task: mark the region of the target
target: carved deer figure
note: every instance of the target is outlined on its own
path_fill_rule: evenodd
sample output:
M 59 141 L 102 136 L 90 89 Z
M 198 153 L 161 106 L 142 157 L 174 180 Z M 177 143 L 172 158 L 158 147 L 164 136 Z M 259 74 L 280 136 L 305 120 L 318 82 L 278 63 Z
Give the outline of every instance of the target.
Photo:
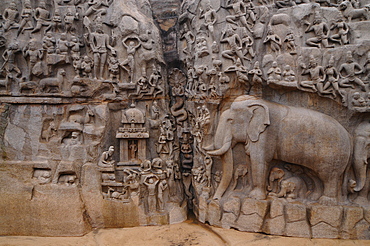
M 50 92 L 50 89 L 53 88 L 57 88 L 57 89 L 59 93 L 61 89 L 64 81 L 64 77 L 66 74 L 65 70 L 63 69 L 59 69 L 56 77 L 47 78 L 41 79 L 39 83 L 41 91 L 46 92 Z

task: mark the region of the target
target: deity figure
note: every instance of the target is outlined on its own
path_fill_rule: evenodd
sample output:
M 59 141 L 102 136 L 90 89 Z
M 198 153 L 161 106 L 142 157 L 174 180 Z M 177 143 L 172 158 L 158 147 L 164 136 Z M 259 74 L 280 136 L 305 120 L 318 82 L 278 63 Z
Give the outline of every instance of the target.
M 301 64 L 302 69 L 302 75 L 309 74 L 311 79 L 308 81 L 301 81 L 300 84 L 303 88 L 304 87 L 308 88 L 315 92 L 317 91 L 316 84 L 321 83 L 325 80 L 325 72 L 323 67 L 318 65 L 317 61 L 313 55 L 311 55 L 310 58 L 308 67 L 307 68 L 305 64 Z
M 28 49 L 25 47 L 23 50 L 23 56 L 25 57 L 29 56 L 29 67 L 28 65 L 29 71 L 29 76 L 31 77 L 32 74 L 36 74 L 36 72 L 34 69 L 35 66 L 43 56 L 43 51 L 37 48 L 37 44 L 36 39 L 31 39 L 28 44 Z
M 366 86 L 364 82 L 356 75 L 358 75 L 363 73 L 362 67 L 356 62 L 355 62 L 351 51 L 347 51 L 346 56 L 346 62 L 341 65 L 339 69 L 340 74 L 343 79 L 338 84 L 342 87 L 350 87 L 354 88 L 353 82 L 354 83 L 355 83 L 361 87 L 363 91 L 366 91 Z
M 320 16 L 316 16 L 311 24 L 309 24 L 305 31 L 306 33 L 311 31 L 315 33 L 315 37 L 309 38 L 306 40 L 306 44 L 310 46 L 315 46 L 313 47 L 321 48 L 320 42 L 322 44 L 324 48 L 332 48 L 335 46 L 333 45 L 329 45 L 328 41 L 329 35 L 329 29 L 327 25 L 322 19 Z
M 3 26 L 5 32 L 12 28 L 18 28 L 19 24 L 18 26 L 17 20 L 19 13 L 15 2 L 11 2 L 8 8 L 5 9 L 3 13 L 3 17 L 5 20 L 5 22 Z
M 214 24 L 215 24 L 217 20 L 217 16 L 216 11 L 215 11 L 210 3 L 211 2 L 207 2 L 207 5 L 205 10 L 204 11 L 201 7 L 200 10 L 200 19 L 204 18 L 205 20 L 205 25 L 208 29 L 208 30 L 212 37 L 213 37 L 214 31 Z
M 280 54 L 281 49 L 281 45 L 282 45 L 280 37 L 274 33 L 272 29 L 271 28 L 268 32 L 266 37 L 264 41 L 262 42 L 269 45 L 270 49 L 272 52 Z
M 295 38 L 292 30 L 289 30 L 289 31 L 286 36 L 284 40 L 284 42 L 286 45 L 286 50 L 289 51 L 290 55 L 291 53 L 292 55 L 297 53 L 296 50 Z
M 4 62 L 1 67 L 0 71 L 4 69 L 5 68 L 6 73 L 9 74 L 14 71 L 15 72 L 17 77 L 21 75 L 21 71 L 15 63 L 15 54 L 21 50 L 18 47 L 18 43 L 16 42 L 14 42 L 9 45 L 9 47 L 3 52 L 2 56 L 4 60 Z
M 134 57 L 137 50 L 140 47 L 141 43 L 139 38 L 135 37 L 126 37 L 122 42 L 122 43 L 127 50 L 127 58 L 120 64 L 122 68 L 124 68 L 129 74 L 131 84 L 132 82 L 133 84 L 133 77 L 134 71 L 135 61 Z M 132 40 L 137 40 L 136 44 L 134 43 L 136 42 Z M 127 64 L 128 68 L 125 67 Z
M 291 67 L 290 65 L 285 65 L 284 69 L 282 73 L 283 80 L 289 82 L 294 82 L 296 80 L 295 73 Z
M 235 32 L 233 28 L 229 26 L 226 31 L 225 31 L 221 34 L 221 38 L 220 42 L 227 42 L 231 48 L 228 50 L 225 49 L 222 53 L 222 56 L 229 59 L 232 59 L 235 64 L 236 60 L 235 55 L 239 57 L 242 61 L 244 57 L 243 53 L 242 52 L 242 41 L 239 35 Z
M 256 61 L 252 70 L 251 69 L 248 73 L 253 75 L 251 83 L 252 81 L 252 87 L 250 93 L 251 95 L 255 95 L 258 97 L 262 97 L 262 72 L 259 66 L 259 62 L 257 61 Z
M 275 60 L 272 64 L 272 67 L 267 71 L 268 79 L 267 81 L 269 82 L 270 81 L 280 81 L 281 79 L 281 70 L 278 66 L 277 62 Z
M 349 43 L 348 36 L 349 28 L 347 24 L 348 23 L 345 23 L 343 16 L 340 16 L 337 20 L 337 22 L 333 23 L 330 28 L 332 31 L 332 29 L 336 29 L 339 31 L 335 34 L 330 36 L 330 40 L 334 42 L 338 42 L 340 45 L 344 45 Z
M 46 8 L 46 4 L 44 0 L 41 0 L 39 3 L 39 7 L 36 8 L 35 12 L 36 26 L 32 31 L 32 33 L 39 31 L 42 27 L 42 26 L 46 26 L 48 27 L 44 30 L 44 34 L 45 33 L 52 28 L 53 25 L 50 19 L 49 20 L 50 14 L 50 13 Z
M 23 8 L 21 15 L 21 20 L 18 29 L 17 36 L 19 36 L 19 34 L 24 32 L 24 30 L 31 30 L 34 28 L 33 24 L 32 15 L 33 11 L 30 0 L 25 0 Z
M 326 79 L 327 81 L 323 88 L 323 91 L 327 90 L 330 86 L 331 84 L 335 90 L 332 92 L 334 99 L 336 96 L 335 92 L 338 92 L 344 99 L 344 96 L 340 90 L 339 89 L 339 83 L 338 85 L 339 78 L 339 74 L 337 70 L 334 66 L 334 56 L 331 56 L 330 61 L 329 59 L 328 65 L 325 69 Z M 319 91 L 321 90 L 318 87 Z M 329 92 L 331 91 L 326 91 Z

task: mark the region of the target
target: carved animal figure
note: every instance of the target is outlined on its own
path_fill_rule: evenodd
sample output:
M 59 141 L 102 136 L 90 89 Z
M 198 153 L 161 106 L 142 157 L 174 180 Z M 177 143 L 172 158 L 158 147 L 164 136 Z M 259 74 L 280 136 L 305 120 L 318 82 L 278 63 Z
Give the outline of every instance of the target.
M 38 84 L 36 82 L 32 81 L 21 81 L 23 82 L 19 82 L 19 84 L 20 92 L 23 93 L 25 91 L 29 91 L 33 93 L 36 93 L 38 86 Z
M 182 122 L 186 120 L 188 116 L 188 114 L 186 110 L 183 106 L 184 102 L 182 98 L 180 97 L 176 97 L 176 103 L 171 107 L 171 111 L 172 115 L 176 118 L 177 123 L 182 124 Z
M 359 124 L 355 130 L 354 139 L 353 159 L 354 159 L 353 165 L 354 173 L 356 177 L 355 183 L 356 185 L 353 189 L 354 192 L 358 192 L 358 196 L 355 201 L 360 204 L 368 204 L 368 196 L 370 189 L 370 169 L 368 166 L 368 158 L 370 158 L 370 120 L 365 120 Z
M 368 20 L 369 19 L 368 12 L 369 11 L 368 8 L 355 9 L 352 5 L 350 1 L 344 1 L 338 7 L 340 11 L 342 11 L 343 16 L 344 16 L 350 23 L 352 19 Z
M 282 180 L 280 186 L 281 186 L 280 191 L 277 195 L 279 197 L 285 197 L 295 199 L 299 197 L 300 198 L 306 198 L 307 193 L 307 189 L 306 185 L 302 179 L 298 177 L 290 177 L 290 178 Z
M 236 143 L 244 143 L 247 156 L 250 160 L 252 190 L 248 196 L 258 199 L 266 199 L 266 180 L 268 176 L 268 165 L 274 159 L 307 167 L 314 171 L 322 181 L 324 186 L 323 194 L 320 198 L 321 204 L 335 204 L 338 198 L 341 185 L 341 178 L 348 164 L 351 153 L 351 139 L 349 133 L 334 119 L 321 113 L 307 109 L 286 106 L 263 100 L 253 96 L 245 95 L 235 99 L 230 108 L 222 113 L 214 138 L 214 146 L 208 146 L 206 150 L 216 148 L 212 151 L 208 151 L 209 155 L 221 156 L 223 175 L 220 183 L 214 195 L 214 199 L 220 199 L 228 187 L 233 175 L 233 155 L 232 150 Z
M 57 91 L 60 92 L 62 86 L 64 81 L 64 77 L 66 74 L 65 70 L 63 69 L 59 69 L 57 73 L 57 76 L 55 77 L 41 79 L 39 83 L 41 91 L 46 92 L 50 92 L 50 89 L 53 88 L 57 88 Z
M 8 91 L 10 87 L 11 81 L 13 77 L 11 74 L 8 74 L 5 78 L 4 80 L 0 80 L 0 87 L 4 87 L 6 91 Z
M 307 191 L 307 185 L 301 177 L 297 176 L 293 176 L 292 173 L 284 171 L 284 170 L 278 167 L 273 167 L 270 172 L 267 190 L 272 191 L 268 194 L 275 195 L 278 197 L 286 197 L 294 199 L 299 198 L 306 198 L 309 193 Z

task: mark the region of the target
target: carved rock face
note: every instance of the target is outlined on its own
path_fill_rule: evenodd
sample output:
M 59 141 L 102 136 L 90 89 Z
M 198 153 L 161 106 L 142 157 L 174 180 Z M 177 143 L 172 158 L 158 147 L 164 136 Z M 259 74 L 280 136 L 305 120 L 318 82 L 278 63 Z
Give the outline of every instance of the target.
M 302 1 L 154 1 L 44 1 L 24 0 L 17 2 L 6 0 L 0 7 L 2 18 L 0 25 L 0 120 L 1 169 L 0 176 L 0 209 L 3 223 L 0 234 L 52 236 L 85 234 L 92 228 L 169 224 L 185 220 L 187 209 L 192 208 L 200 221 L 229 228 L 291 236 L 370 239 L 365 229 L 369 224 L 368 214 L 370 180 L 368 166 L 367 113 L 370 109 L 370 80 L 369 11 L 365 4 L 345 1 L 339 4 L 332 1 L 313 3 Z M 36 210 L 39 216 L 37 223 L 32 219 Z

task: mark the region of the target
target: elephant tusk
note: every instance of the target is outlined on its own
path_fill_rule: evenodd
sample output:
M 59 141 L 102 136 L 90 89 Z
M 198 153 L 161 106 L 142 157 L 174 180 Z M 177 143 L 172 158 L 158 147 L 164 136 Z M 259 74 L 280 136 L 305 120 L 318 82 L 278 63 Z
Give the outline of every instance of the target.
M 225 143 L 224 144 L 221 148 L 216 150 L 206 152 L 210 155 L 215 156 L 219 156 L 224 154 L 230 149 L 231 145 L 231 141 L 229 141 Z

